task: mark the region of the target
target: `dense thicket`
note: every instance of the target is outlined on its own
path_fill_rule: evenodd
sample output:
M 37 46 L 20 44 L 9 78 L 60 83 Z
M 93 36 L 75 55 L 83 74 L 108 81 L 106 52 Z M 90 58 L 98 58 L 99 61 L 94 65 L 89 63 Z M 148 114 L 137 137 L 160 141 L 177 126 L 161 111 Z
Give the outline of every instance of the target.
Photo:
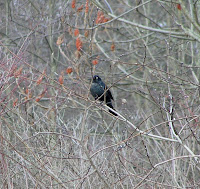
M 200 170 L 199 158 L 200 140 L 199 106 L 200 58 L 200 19 L 200 1 L 196 0 L 183 1 L 179 0 L 115 0 L 84 0 L 64 0 L 32 1 L 8 0 L 0 3 L 0 144 L 0 155 L 1 167 L 0 182 L 3 188 L 173 188 L 199 188 Z M 94 101 L 89 91 L 92 75 L 99 75 L 105 82 L 113 94 L 115 108 L 119 115 L 115 116 L 109 113 L 108 108 L 104 104 Z

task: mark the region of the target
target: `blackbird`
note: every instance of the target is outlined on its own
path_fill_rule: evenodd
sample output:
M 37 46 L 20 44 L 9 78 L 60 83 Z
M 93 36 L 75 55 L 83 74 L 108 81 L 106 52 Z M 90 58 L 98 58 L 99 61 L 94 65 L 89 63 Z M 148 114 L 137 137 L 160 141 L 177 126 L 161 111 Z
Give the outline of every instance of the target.
M 112 104 L 112 101 L 110 100 L 114 100 L 110 90 L 109 90 L 105 84 L 98 75 L 94 75 L 96 76 L 93 76 L 90 91 L 92 95 L 95 99 L 96 100 L 105 101 L 106 105 L 113 109 L 114 110 L 115 110 Z M 109 109 L 109 112 L 116 116 L 118 115 L 113 111 Z

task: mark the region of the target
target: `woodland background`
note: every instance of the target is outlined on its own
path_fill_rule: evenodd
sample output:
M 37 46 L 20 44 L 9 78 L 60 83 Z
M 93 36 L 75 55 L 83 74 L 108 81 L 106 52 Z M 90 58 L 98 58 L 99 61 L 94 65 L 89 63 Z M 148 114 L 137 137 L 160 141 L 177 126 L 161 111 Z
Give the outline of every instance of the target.
M 0 178 L 1 188 L 145 188 L 200 188 L 200 183 L 200 87 L 200 1 L 196 0 L 85 0 L 39 0 L 35 1 L 27 0 L 9 0 L 0 2 L 0 152 Z M 98 74 L 110 88 L 115 99 L 114 104 L 115 108 L 120 115 L 116 117 L 109 113 L 106 106 L 94 101 L 89 92 L 91 76 Z

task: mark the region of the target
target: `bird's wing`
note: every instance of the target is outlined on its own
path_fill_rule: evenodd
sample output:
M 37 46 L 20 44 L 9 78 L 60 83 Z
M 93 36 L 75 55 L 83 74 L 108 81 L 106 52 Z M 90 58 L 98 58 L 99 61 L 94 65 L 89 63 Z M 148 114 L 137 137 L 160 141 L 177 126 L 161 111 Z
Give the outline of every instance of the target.
M 106 96 L 110 97 L 110 99 L 114 100 L 112 94 L 110 90 L 107 90 L 108 88 L 105 84 L 105 89 L 106 91 L 107 89 Z

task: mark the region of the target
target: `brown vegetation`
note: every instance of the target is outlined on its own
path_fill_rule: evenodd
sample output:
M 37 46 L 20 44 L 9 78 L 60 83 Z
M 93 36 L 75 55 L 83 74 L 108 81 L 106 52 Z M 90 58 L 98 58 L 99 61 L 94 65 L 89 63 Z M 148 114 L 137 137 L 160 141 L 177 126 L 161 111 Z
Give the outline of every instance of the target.
M 22 1 L 17 0 L 0 2 L 0 38 L 0 158 L 0 165 L 1 171 L 0 178 L 1 188 L 125 188 L 200 188 L 200 124 L 199 120 L 200 110 L 200 84 L 200 19 L 200 1 L 196 0 L 185 1 L 181 0 L 136 0 L 132 1 L 124 0 L 111 1 L 107 0 L 98 1 L 94 0 L 76 0 Z M 116 117 L 109 113 L 108 108 L 104 105 L 94 101 L 89 92 L 90 80 L 93 75 L 98 75 L 106 82 L 114 97 L 114 106 L 119 115 Z

